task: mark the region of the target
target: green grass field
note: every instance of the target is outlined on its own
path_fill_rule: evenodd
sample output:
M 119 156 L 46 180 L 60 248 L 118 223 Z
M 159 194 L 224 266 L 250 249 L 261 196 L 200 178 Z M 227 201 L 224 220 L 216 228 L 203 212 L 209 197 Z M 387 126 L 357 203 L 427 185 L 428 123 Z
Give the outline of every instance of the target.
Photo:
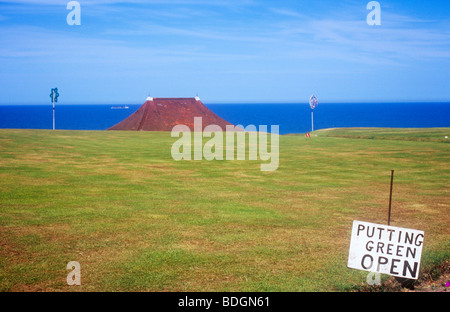
M 310 139 L 301 134 L 280 136 L 279 170 L 268 172 L 260 171 L 261 160 L 173 161 L 170 147 L 177 140 L 165 132 L 0 130 L 0 291 L 350 291 L 365 284 L 367 273 L 346 268 L 352 221 L 357 220 L 386 224 L 387 218 L 391 168 L 395 171 L 391 225 L 426 231 L 421 268 L 425 270 L 450 258 L 449 213 L 450 139 L 450 128 L 427 129 L 334 129 L 314 131 Z M 68 261 L 78 261 L 81 266 L 81 286 L 67 286 Z

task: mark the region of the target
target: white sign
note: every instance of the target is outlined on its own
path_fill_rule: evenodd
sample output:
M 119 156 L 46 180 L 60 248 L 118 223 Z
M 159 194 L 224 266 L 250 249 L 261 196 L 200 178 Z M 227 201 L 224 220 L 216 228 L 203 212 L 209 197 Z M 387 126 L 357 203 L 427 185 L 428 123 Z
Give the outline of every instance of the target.
M 422 231 L 377 224 L 359 221 L 353 221 L 352 233 L 348 261 L 348 267 L 350 268 L 375 272 L 411 279 L 417 279 L 419 274 L 420 262 L 424 237 L 424 232 Z

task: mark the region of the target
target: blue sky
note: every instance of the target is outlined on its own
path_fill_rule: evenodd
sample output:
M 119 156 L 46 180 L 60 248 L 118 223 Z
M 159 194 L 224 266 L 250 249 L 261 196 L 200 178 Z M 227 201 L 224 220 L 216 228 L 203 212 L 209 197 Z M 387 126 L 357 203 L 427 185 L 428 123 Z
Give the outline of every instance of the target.
M 0 103 L 49 103 L 50 89 L 58 86 L 61 104 L 110 103 L 141 104 L 149 93 L 155 97 L 192 97 L 198 94 L 205 103 L 224 102 L 306 102 L 313 92 L 321 102 L 450 101 L 450 1 L 423 0 L 417 1 L 381 0 L 381 25 L 369 26 L 366 21 L 368 1 L 329 1 L 185 0 L 115 1 L 99 0 L 81 1 L 81 25 L 69 26 L 66 21 L 68 1 L 52 0 L 28 0 L 0 1 Z

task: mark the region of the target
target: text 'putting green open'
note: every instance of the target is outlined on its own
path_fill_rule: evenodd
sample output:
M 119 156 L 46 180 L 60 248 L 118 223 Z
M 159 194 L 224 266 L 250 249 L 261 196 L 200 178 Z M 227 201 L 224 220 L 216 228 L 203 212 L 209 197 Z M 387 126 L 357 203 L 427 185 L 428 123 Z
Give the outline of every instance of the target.
M 350 247 L 348 261 L 348 267 L 350 268 L 386 274 L 411 279 L 418 279 L 419 269 L 424 237 L 424 232 L 422 231 L 377 224 L 359 221 L 354 221 L 353 223 Z

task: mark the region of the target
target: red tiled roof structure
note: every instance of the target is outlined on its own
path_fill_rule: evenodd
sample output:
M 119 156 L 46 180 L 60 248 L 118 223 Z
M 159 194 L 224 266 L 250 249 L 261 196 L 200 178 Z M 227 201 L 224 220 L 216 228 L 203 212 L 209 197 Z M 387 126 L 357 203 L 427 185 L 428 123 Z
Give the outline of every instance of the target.
M 193 132 L 194 128 L 194 117 L 202 117 L 202 130 L 207 126 L 213 124 L 220 126 L 225 131 L 226 125 L 231 125 L 230 123 L 218 116 L 210 110 L 202 103 L 198 97 L 192 98 L 154 98 L 148 97 L 145 103 L 135 112 L 127 118 L 107 130 L 124 130 L 147 131 L 171 131 L 174 126 L 179 125 L 187 125 Z

